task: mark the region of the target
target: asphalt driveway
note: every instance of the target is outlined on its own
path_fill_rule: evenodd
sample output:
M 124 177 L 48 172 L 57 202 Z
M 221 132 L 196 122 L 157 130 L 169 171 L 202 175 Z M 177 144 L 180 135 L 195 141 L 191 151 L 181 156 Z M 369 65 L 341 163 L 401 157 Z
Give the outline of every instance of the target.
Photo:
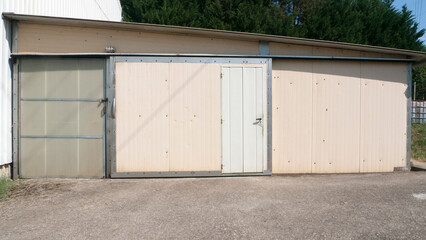
M 26 180 L 23 188 L 13 193 L 12 197 L 0 203 L 0 239 L 200 239 L 411 239 L 426 239 L 426 171 L 406 173 L 329 175 L 305 175 L 293 176 L 163 179 L 111 180 Z

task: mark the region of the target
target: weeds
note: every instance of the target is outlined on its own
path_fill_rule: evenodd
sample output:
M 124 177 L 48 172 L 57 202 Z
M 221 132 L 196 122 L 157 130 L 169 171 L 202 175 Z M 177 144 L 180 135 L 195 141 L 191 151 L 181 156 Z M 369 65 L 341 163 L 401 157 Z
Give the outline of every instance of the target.
M 0 177 L 0 200 L 1 200 L 7 197 L 12 190 L 16 187 L 16 183 L 9 179 L 5 177 Z
M 417 160 L 426 162 L 426 123 L 422 123 L 424 124 L 412 124 L 412 158 Z

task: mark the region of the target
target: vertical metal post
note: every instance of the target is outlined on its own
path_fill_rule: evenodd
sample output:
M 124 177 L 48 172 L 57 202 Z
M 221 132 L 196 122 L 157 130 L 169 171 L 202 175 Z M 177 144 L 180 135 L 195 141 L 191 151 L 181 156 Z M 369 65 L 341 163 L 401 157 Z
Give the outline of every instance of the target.
M 19 114 L 20 93 L 19 88 L 19 60 L 15 59 L 11 59 L 10 63 L 12 64 L 12 125 L 12 177 L 14 180 L 18 179 L 18 175 L 19 153 L 20 152 L 19 147 L 19 133 L 20 135 L 19 126 L 19 121 L 20 123 Z M 18 25 L 16 21 L 12 21 L 11 26 L 12 35 L 11 52 L 16 54 L 18 50 Z
M 106 155 L 107 153 L 106 162 L 106 177 L 110 178 L 112 173 L 116 173 L 116 166 L 115 159 L 116 155 L 115 136 L 115 117 L 113 112 L 115 97 L 115 75 L 114 71 L 115 67 L 115 57 L 111 57 L 107 59 L 107 63 L 106 70 L 107 68 L 106 85 L 106 93 L 108 100 L 106 115 L 107 120 L 106 121 Z
M 17 59 L 13 64 L 12 82 L 13 88 L 13 94 L 12 107 L 13 111 L 12 122 L 12 127 L 13 131 L 12 132 L 13 144 L 12 148 L 13 152 L 12 157 L 12 177 L 15 181 L 18 177 L 19 152 L 19 95 L 20 97 L 19 88 L 19 80 L 18 76 L 19 72 L 19 62 Z
M 414 82 L 414 86 L 413 95 L 413 101 L 416 101 L 416 82 Z
M 406 149 L 407 147 L 406 162 L 406 166 L 407 170 L 411 170 L 411 127 L 412 101 L 412 93 L 411 95 L 412 87 L 412 65 L 411 63 L 407 65 L 407 89 L 406 93 L 407 101 L 407 131 L 406 136 L 407 134 L 407 141 L 406 139 L 407 144 Z
M 272 128 L 272 60 L 271 58 L 267 60 L 267 117 L 267 166 L 268 172 L 272 173 L 272 133 L 273 135 Z

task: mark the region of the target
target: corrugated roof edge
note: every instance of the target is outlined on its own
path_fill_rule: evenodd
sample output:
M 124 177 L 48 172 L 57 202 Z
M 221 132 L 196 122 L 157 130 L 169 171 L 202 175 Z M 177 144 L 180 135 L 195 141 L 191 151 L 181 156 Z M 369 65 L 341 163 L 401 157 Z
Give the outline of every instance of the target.
M 68 18 L 54 17 L 34 15 L 29 15 L 10 13 L 2 13 L 3 17 L 11 20 L 60 25 L 67 25 L 85 27 L 115 28 L 130 30 L 169 33 L 178 34 L 204 36 L 209 37 L 235 39 L 253 41 L 266 41 L 291 44 L 324 47 L 373 52 L 379 53 L 404 55 L 415 60 L 422 61 L 426 59 L 426 52 L 375 46 L 331 41 L 311 39 L 283 36 L 231 31 L 212 29 L 198 28 L 178 26 L 164 25 L 144 23 L 122 22 Z

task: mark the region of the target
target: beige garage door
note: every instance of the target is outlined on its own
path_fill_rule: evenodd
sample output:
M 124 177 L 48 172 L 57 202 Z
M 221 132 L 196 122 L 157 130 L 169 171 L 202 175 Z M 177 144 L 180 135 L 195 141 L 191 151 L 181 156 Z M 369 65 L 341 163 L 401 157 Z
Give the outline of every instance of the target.
M 221 147 L 220 143 L 221 123 L 220 90 L 220 68 L 219 64 L 194 63 L 116 63 L 116 172 L 164 172 L 175 171 L 179 172 L 196 171 L 221 171 Z
M 68 59 L 46 58 L 21 59 L 20 81 L 20 177 L 104 177 L 104 105 L 98 101 L 104 97 L 104 71 L 105 59 Z
M 223 97 L 222 80 L 229 77 L 224 69 L 234 68 L 246 77 L 231 79 L 237 82 L 245 82 L 247 96 L 252 95 L 256 88 L 256 83 L 260 85 L 259 92 L 260 99 L 266 90 L 265 84 L 267 59 L 248 59 L 202 58 L 190 57 L 186 58 L 150 57 L 115 57 L 112 65 L 114 76 L 114 81 L 107 85 L 115 87 L 108 89 L 108 96 L 113 99 L 111 119 L 108 119 L 108 126 L 112 126 L 112 131 L 108 131 L 111 147 L 111 177 L 164 177 L 187 176 L 212 176 L 212 175 L 253 173 L 264 174 L 262 170 L 266 169 L 266 150 L 258 151 L 259 162 L 254 161 L 252 169 L 247 165 L 244 171 L 227 171 L 225 161 L 222 130 L 228 120 L 223 114 Z M 255 120 L 262 117 L 262 106 L 258 107 L 260 112 L 256 115 L 257 104 L 247 100 L 245 110 L 250 112 L 245 128 L 250 130 L 255 136 L 259 135 L 260 142 L 259 147 L 266 146 L 266 139 L 262 135 L 262 126 L 268 127 L 267 120 Z M 245 143 L 247 147 L 249 143 L 256 142 L 256 137 Z M 243 122 L 233 122 L 241 127 Z M 259 105 L 267 102 L 258 100 Z M 261 131 L 258 135 L 256 130 Z

